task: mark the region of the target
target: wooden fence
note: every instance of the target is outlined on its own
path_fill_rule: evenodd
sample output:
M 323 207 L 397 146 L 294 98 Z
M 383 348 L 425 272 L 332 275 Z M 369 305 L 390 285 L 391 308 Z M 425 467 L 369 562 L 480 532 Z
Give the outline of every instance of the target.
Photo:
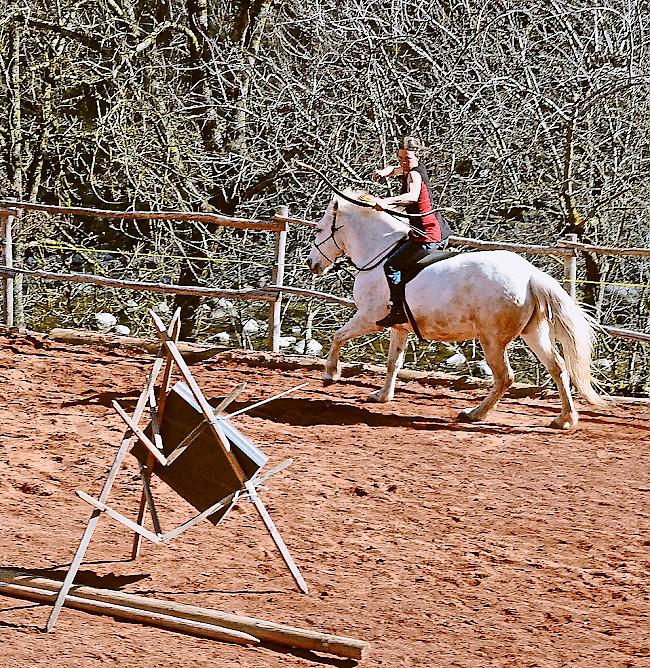
M 266 220 L 256 220 L 227 217 L 209 213 L 177 212 L 123 212 L 77 207 L 62 207 L 17 201 L 0 201 L 0 235 L 3 240 L 3 263 L 0 267 L 3 287 L 4 324 L 10 327 L 14 325 L 14 278 L 20 274 L 44 280 L 54 280 L 75 283 L 88 283 L 100 286 L 158 293 L 194 295 L 206 297 L 264 301 L 269 302 L 269 349 L 278 353 L 280 346 L 282 293 L 326 301 L 354 308 L 353 300 L 326 293 L 284 285 L 285 261 L 288 228 L 292 225 L 315 227 L 314 222 L 289 217 L 287 206 L 278 207 L 274 216 Z M 113 279 L 90 274 L 52 272 L 14 267 L 13 256 L 13 223 L 20 210 L 42 211 L 52 215 L 71 215 L 102 219 L 141 220 L 191 221 L 249 230 L 275 232 L 275 238 L 271 284 L 262 288 L 237 290 Z M 564 264 L 564 287 L 572 297 L 576 297 L 577 258 L 580 251 L 621 256 L 650 256 L 650 249 L 638 248 L 608 248 L 578 243 L 575 235 L 569 235 L 554 246 L 532 245 L 501 242 L 489 242 L 454 236 L 449 238 L 450 245 L 486 250 L 507 250 L 528 254 L 561 256 Z M 613 336 L 650 343 L 650 334 L 602 325 L 603 330 Z
M 280 348 L 282 293 L 291 294 L 323 300 L 347 306 L 353 306 L 352 300 L 321 292 L 283 286 L 284 277 L 287 234 L 290 222 L 309 225 L 309 221 L 288 218 L 288 210 L 286 206 L 279 207 L 275 215 L 266 221 L 227 217 L 209 213 L 167 212 L 123 212 L 77 207 L 63 207 L 17 201 L 0 201 L 0 237 L 4 240 L 3 251 L 3 264 L 0 268 L 0 274 L 3 278 L 4 324 L 10 327 L 14 325 L 14 280 L 16 275 L 20 274 L 43 280 L 53 280 L 74 283 L 88 283 L 101 286 L 164 294 L 179 294 L 218 298 L 265 301 L 270 303 L 269 324 L 269 348 L 276 353 Z M 271 280 L 272 284 L 260 289 L 235 290 L 115 279 L 89 274 L 52 272 L 14 267 L 13 256 L 13 223 L 20 210 L 45 212 L 52 215 L 71 215 L 102 219 L 183 221 L 193 221 L 253 231 L 269 231 L 275 233 L 274 256 Z

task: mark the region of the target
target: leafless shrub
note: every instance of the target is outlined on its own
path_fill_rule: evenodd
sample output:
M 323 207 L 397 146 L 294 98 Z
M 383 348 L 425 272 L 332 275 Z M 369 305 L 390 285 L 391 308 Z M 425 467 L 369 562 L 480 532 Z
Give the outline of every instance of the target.
M 336 174 L 338 183 L 370 188 L 369 171 L 393 157 L 396 137 L 405 133 L 421 137 L 429 149 L 426 160 L 441 201 L 462 211 L 454 222 L 458 233 L 486 239 L 549 242 L 567 231 L 590 243 L 648 246 L 647 204 L 650 196 L 648 14 L 639 3 L 611 0 L 599 4 L 553 0 L 525 5 L 509 0 L 476 3 L 462 0 L 424 4 L 409 0 L 241 1 L 230 3 L 201 0 L 100 0 L 90 3 L 26 0 L 6 3 L 0 15 L 0 92 L 7 103 L 0 124 L 0 176 L 3 194 L 47 202 L 127 209 L 211 210 L 245 216 L 267 215 L 279 204 L 288 204 L 295 216 L 317 218 L 330 197 L 320 182 L 293 169 L 292 158 L 299 155 Z M 85 221 L 73 226 L 57 225 L 54 232 L 75 248 L 125 249 L 137 255 L 116 255 L 112 263 L 94 260 L 104 271 L 193 283 L 206 282 L 232 286 L 263 281 L 265 272 L 245 258 L 254 246 L 259 257 L 268 257 L 267 240 L 198 226 L 101 226 Z M 581 295 L 603 319 L 611 316 L 636 329 L 647 329 L 647 264 L 587 256 L 581 266 Z M 298 268 L 308 237 L 301 231 L 290 242 L 290 279 L 306 286 L 313 280 Z M 184 335 L 207 333 L 195 299 L 178 298 L 186 312 Z M 639 308 L 624 309 L 620 297 L 604 289 L 606 283 L 632 283 L 639 291 Z M 17 249 L 19 263 L 34 257 L 35 228 L 24 222 Z M 38 321 L 46 307 L 32 287 L 25 294 L 25 318 Z M 318 314 L 323 323 L 335 328 L 341 313 L 329 306 Z M 349 278 L 331 277 L 322 289 L 349 291 Z M 67 264 L 75 252 L 91 263 L 88 250 L 61 251 L 56 262 Z M 39 263 L 55 262 L 55 254 L 40 251 Z M 558 266 L 551 260 L 540 265 L 555 272 Z M 646 351 L 629 353 L 647 362 Z M 217 264 L 215 258 L 224 256 L 233 262 Z

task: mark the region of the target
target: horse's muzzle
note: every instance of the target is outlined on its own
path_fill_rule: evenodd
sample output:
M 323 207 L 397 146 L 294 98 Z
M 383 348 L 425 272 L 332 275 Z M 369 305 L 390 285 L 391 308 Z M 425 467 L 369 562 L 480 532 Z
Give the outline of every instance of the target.
M 314 262 L 311 258 L 307 258 L 306 263 L 308 267 L 313 274 L 319 275 L 323 273 L 323 270 L 319 262 L 315 261 Z

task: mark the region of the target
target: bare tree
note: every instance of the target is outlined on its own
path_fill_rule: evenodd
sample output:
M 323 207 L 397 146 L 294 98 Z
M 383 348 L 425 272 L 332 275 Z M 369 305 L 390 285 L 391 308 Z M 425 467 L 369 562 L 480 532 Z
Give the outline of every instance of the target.
M 0 124 L 0 176 L 5 194 L 55 202 L 140 209 L 214 210 L 230 215 L 265 215 L 281 203 L 302 217 L 318 216 L 330 195 L 313 177 L 295 171 L 290 161 L 296 154 L 322 165 L 342 184 L 373 187 L 366 178 L 374 166 L 392 159 L 397 135 L 419 134 L 430 149 L 426 160 L 441 201 L 462 211 L 455 223 L 458 232 L 478 237 L 548 242 L 569 231 L 596 243 L 648 245 L 648 160 L 649 76 L 647 2 L 609 0 L 596 6 L 583 0 L 550 0 L 533 2 L 452 0 L 427 4 L 404 0 L 306 0 L 240 0 L 230 3 L 201 0 L 98 0 L 90 4 L 68 0 L 5 0 L 0 22 L 1 93 L 7 102 Z M 248 280 L 235 263 L 254 261 L 246 254 L 264 239 L 188 225 L 172 231 L 153 226 L 83 224 L 69 232 L 79 245 L 83 241 L 171 256 L 137 266 L 140 272 L 156 271 L 187 283 L 212 282 L 235 285 Z M 643 283 L 637 268 L 587 255 L 582 298 L 609 314 L 615 297 L 606 283 Z M 199 301 L 178 298 L 184 310 L 184 337 L 197 323 Z M 640 295 L 637 309 L 628 309 L 625 324 L 645 328 L 649 316 Z M 216 249 L 230 253 L 233 265 L 216 265 L 210 258 Z M 299 262 L 304 234 L 291 245 L 294 262 Z M 347 279 L 330 278 L 332 289 L 347 290 Z M 136 268 L 124 260 L 111 270 Z M 311 279 L 297 271 L 295 280 L 306 284 Z

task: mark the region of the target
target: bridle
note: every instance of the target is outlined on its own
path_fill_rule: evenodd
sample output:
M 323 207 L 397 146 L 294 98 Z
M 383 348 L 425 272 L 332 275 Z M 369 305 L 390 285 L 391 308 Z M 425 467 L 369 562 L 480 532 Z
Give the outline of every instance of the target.
M 323 257 L 336 269 L 336 261 L 328 257 L 320 247 L 331 239 L 339 250 L 345 253 L 345 251 L 339 244 L 336 239 L 335 235 L 337 231 L 343 228 L 343 224 L 337 227 L 336 223 L 338 212 L 338 202 L 334 201 L 333 210 L 329 236 L 317 243 L 313 245 Z M 347 260 L 357 271 L 361 272 L 370 271 L 381 265 L 391 253 L 396 246 L 402 242 L 403 236 L 389 247 L 372 258 L 366 266 L 358 267 L 349 257 Z M 343 197 L 352 203 L 357 204 L 357 200 L 347 197 Z M 369 208 L 369 204 L 359 201 L 358 204 Z
M 333 265 L 335 260 L 330 258 L 321 250 L 321 246 L 331 239 L 339 251 L 345 252 L 343 248 L 336 242 L 335 234 L 342 226 L 336 227 L 336 221 L 338 210 L 338 202 L 335 201 L 333 205 L 333 212 L 329 236 L 318 243 L 314 242 L 314 246 L 325 259 Z

